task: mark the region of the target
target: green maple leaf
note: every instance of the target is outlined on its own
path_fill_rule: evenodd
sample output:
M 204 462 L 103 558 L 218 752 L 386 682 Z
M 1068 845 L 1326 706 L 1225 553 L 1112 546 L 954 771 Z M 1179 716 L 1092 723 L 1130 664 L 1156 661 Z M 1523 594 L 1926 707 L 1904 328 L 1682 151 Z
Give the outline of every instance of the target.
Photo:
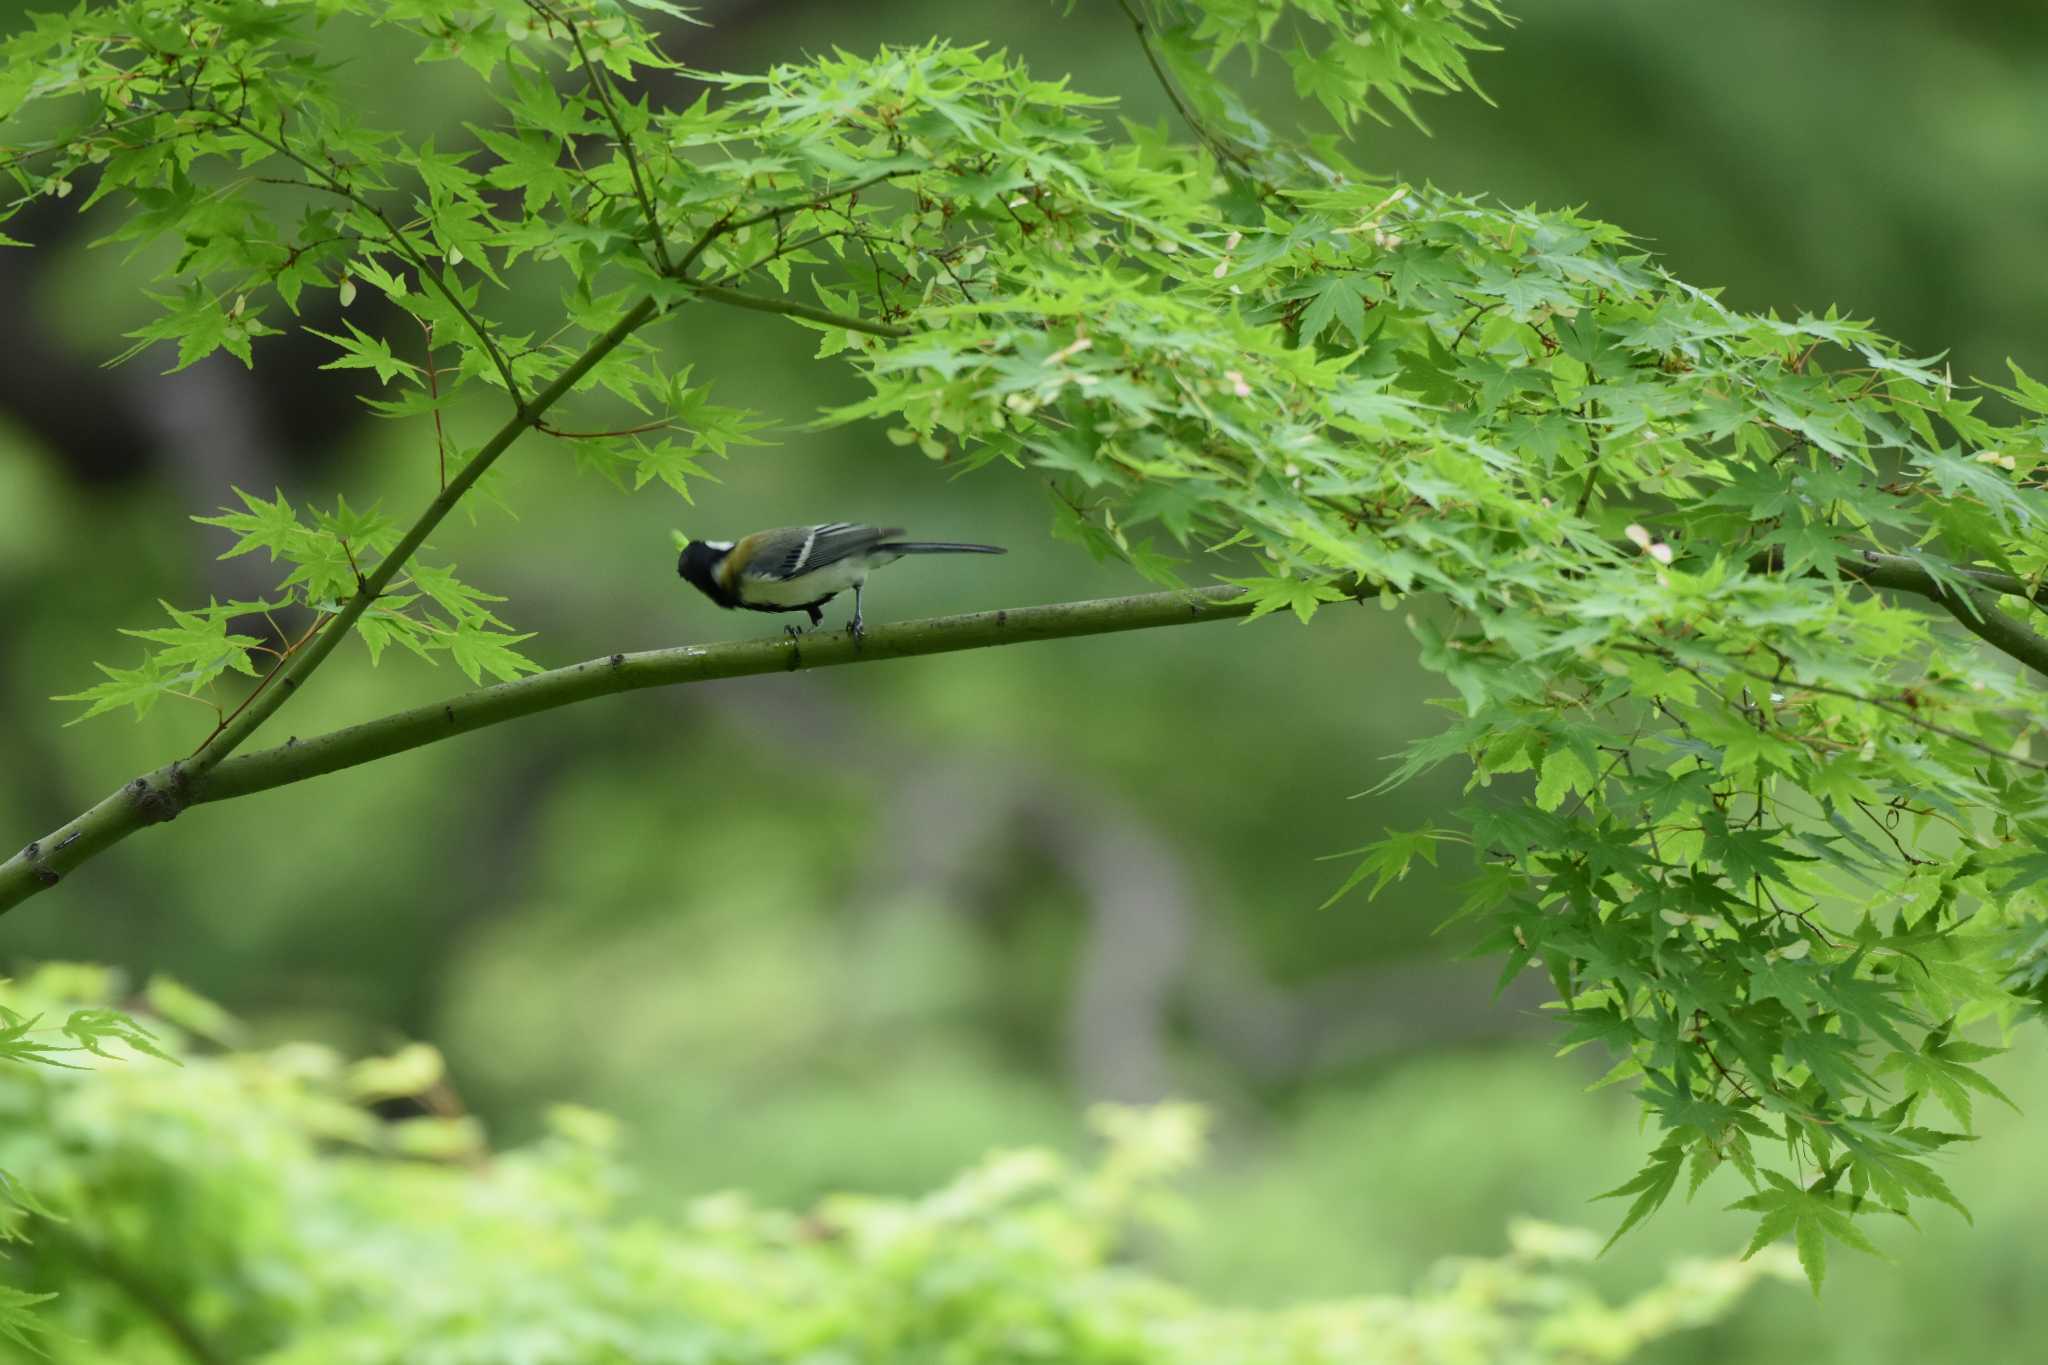
M 1728 1206 L 1763 1215 L 1744 1256 L 1745 1260 L 1788 1233 L 1794 1238 L 1797 1254 L 1814 1293 L 1818 1295 L 1826 1272 L 1826 1244 L 1830 1239 L 1880 1258 L 1882 1254 L 1854 1224 L 1843 1197 L 1830 1191 L 1804 1189 L 1779 1172 L 1764 1169 L 1760 1173 L 1769 1186 Z
M 1600 1199 L 1623 1197 L 1632 1194 L 1636 1196 L 1621 1222 L 1601 1250 L 1611 1248 L 1622 1235 L 1653 1212 L 1667 1200 L 1683 1171 L 1687 1145 L 1683 1138 L 1675 1135 L 1667 1138 L 1653 1154 L 1643 1169 L 1629 1181 L 1596 1197 Z
M 420 373 L 418 367 L 395 356 L 388 341 L 365 333 L 353 323 L 343 319 L 351 335 L 346 338 L 307 327 L 306 331 L 341 346 L 344 355 L 321 366 L 323 370 L 359 368 L 373 370 L 385 384 L 400 375 L 416 379 Z
M 243 501 L 246 511 L 224 512 L 215 516 L 193 516 L 192 521 L 233 531 L 241 537 L 237 543 L 217 557 L 226 560 L 261 549 L 269 551 L 272 560 L 293 557 L 312 533 L 298 518 L 296 512 L 279 490 L 274 502 L 267 502 L 236 487 L 233 492 Z
M 488 673 L 495 678 L 508 681 L 523 675 L 542 671 L 540 666 L 511 647 L 530 638 L 532 634 L 505 634 L 466 624 L 458 628 L 448 643 L 451 655 L 473 684 L 480 682 L 482 673 Z
M 210 612 L 186 612 L 160 600 L 173 625 L 154 629 L 121 629 L 120 633 L 157 645 L 152 658 L 159 668 L 177 673 L 177 681 L 188 689 L 198 687 L 228 668 L 253 677 L 258 672 L 247 653 L 263 643 L 254 637 L 228 633 L 230 615 L 216 605 Z
M 1972 1091 L 1995 1098 L 2017 1112 L 2017 1105 L 1993 1082 L 1970 1064 L 1998 1055 L 2003 1049 L 1949 1037 L 1943 1029 L 1929 1034 L 1918 1051 L 1893 1051 L 1878 1066 L 1878 1074 L 1900 1073 L 1905 1091 L 1912 1096 L 1934 1095 L 1955 1118 L 1966 1133 L 1972 1128 L 1973 1118 Z
M 74 693 L 54 696 L 52 700 L 85 703 L 86 710 L 65 724 L 75 724 L 125 706 L 134 708 L 138 720 L 146 716 L 159 698 L 175 688 L 175 683 L 147 656 L 139 668 L 125 669 L 97 662 L 93 666 L 105 675 L 106 681 Z
M 1317 282 L 1309 304 L 1300 317 L 1300 334 L 1304 342 L 1315 340 L 1334 322 L 1342 325 L 1353 341 L 1362 342 L 1365 336 L 1365 289 L 1359 278 L 1353 275 L 1332 275 Z
M 1389 884 L 1404 877 L 1414 859 L 1419 856 L 1432 867 L 1437 865 L 1438 844 L 1455 837 L 1448 832 L 1427 826 L 1414 831 L 1389 831 L 1384 839 L 1343 853 L 1329 855 L 1323 860 L 1364 855 L 1345 881 L 1319 908 L 1328 909 L 1370 876 L 1375 882 L 1367 893 L 1369 899 L 1376 898 Z

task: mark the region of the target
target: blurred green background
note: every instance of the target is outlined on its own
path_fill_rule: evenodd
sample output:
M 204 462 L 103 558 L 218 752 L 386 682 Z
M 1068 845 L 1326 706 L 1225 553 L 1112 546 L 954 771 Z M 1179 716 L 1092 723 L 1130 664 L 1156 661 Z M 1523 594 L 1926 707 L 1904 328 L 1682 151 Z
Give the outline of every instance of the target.
M 617 1112 L 664 1198 L 738 1185 L 783 1202 L 837 1189 L 921 1190 L 995 1145 L 1045 1141 L 1080 1151 L 1088 1101 L 1192 1096 L 1220 1114 L 1220 1153 L 1194 1193 L 1198 1222 L 1156 1255 L 1211 1296 L 1255 1302 L 1402 1287 L 1441 1254 L 1494 1251 L 1514 1214 L 1610 1226 L 1620 1209 L 1586 1200 L 1629 1176 L 1650 1144 L 1625 1093 L 1587 1090 L 1597 1058 L 1552 1059 L 1536 988 L 1492 996 L 1494 963 L 1463 963 L 1439 926 L 1458 868 L 1319 912 L 1346 865 L 1316 860 L 1426 819 L 1457 796 L 1458 775 L 1358 800 L 1433 715 L 1400 613 L 1344 608 L 1305 628 L 1275 621 L 1068 642 L 608 699 L 243 802 L 197 809 L 124 845 L 0 925 L 6 963 L 75 956 L 177 975 L 277 1037 L 313 1035 L 363 1049 L 424 1037 L 446 1050 L 462 1097 L 506 1141 L 532 1133 L 547 1102 L 573 1099 Z M 1577 203 L 1642 235 L 1677 272 L 1749 309 L 1841 306 L 1970 374 L 2001 378 L 2006 355 L 2046 370 L 2048 13 L 2031 3 L 1546 0 L 1477 67 L 1490 96 L 1428 105 L 1435 136 L 1364 128 L 1356 155 L 1389 172 L 1520 202 Z M 48 696 L 92 681 L 91 660 L 131 661 L 115 628 L 151 625 L 156 603 L 260 592 L 263 565 L 214 559 L 223 537 L 184 518 L 217 507 L 231 485 L 410 510 L 433 486 L 432 434 L 366 421 L 320 342 L 275 341 L 253 376 L 222 355 L 169 379 L 151 361 L 98 368 L 145 312 L 139 268 L 86 248 L 95 224 L 52 211 L 9 229 L 43 249 L 0 253 L 0 313 L 11 320 L 0 405 L 0 822 L 25 839 L 203 736 L 199 708 L 70 728 Z M 667 334 L 727 402 L 776 419 L 775 445 L 739 454 L 689 507 L 661 490 L 628 497 L 575 472 L 566 448 L 536 444 L 508 456 L 499 488 L 521 519 L 487 508 L 444 529 L 434 551 L 499 593 L 544 662 L 757 632 L 677 584 L 668 528 L 708 536 L 803 520 L 865 519 L 1011 546 L 1007 560 L 910 564 L 879 579 L 868 610 L 882 618 L 1129 591 L 1135 576 L 1050 539 L 1043 491 L 995 471 L 958 480 L 872 429 L 804 432 L 808 417 L 858 390 L 803 331 L 766 316 L 687 313 Z M 1840 1260 L 1825 1299 L 1766 1289 L 1727 1324 L 1659 1346 L 1653 1360 L 2035 1361 L 2048 1334 L 2048 1187 L 2037 1176 L 2048 1069 L 2035 1032 L 1994 1073 L 2032 1117 L 1986 1108 L 1980 1143 L 1948 1166 L 1978 1225 L 1942 1214 L 1886 1239 L 1893 1261 Z M 890 3 L 716 4 L 670 45 L 689 64 L 740 71 L 830 48 L 942 36 L 1007 45 L 1146 122 L 1167 114 L 1115 5 Z M 348 650 L 270 738 L 318 731 L 454 690 L 459 676 Z M 1748 1233 L 1727 1176 L 1612 1251 L 1603 1273 L 1634 1288 L 1671 1256 L 1736 1250 Z M 390 116 L 420 128 L 478 117 L 449 68 L 379 67 Z

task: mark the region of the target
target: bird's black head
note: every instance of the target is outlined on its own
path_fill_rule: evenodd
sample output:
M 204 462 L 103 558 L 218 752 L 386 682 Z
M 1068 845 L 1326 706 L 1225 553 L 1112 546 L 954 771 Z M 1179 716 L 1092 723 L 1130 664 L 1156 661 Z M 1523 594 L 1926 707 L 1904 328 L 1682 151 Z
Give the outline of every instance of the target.
M 678 575 L 720 605 L 728 607 L 733 605 L 730 594 L 720 580 L 717 571 L 734 547 L 728 542 L 709 542 L 693 540 L 685 544 L 678 557 Z

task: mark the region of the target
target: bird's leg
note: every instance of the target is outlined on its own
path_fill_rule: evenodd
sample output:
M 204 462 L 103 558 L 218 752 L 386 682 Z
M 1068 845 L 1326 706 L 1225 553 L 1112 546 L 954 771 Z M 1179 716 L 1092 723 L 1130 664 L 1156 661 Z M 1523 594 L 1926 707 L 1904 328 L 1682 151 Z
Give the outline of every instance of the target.
M 863 585 L 856 583 L 854 587 L 854 613 L 846 629 L 858 648 L 865 634 L 862 606 Z
M 793 624 L 785 624 L 783 628 L 783 632 L 789 639 L 794 640 L 798 638 L 805 633 L 804 628 L 798 626 Z

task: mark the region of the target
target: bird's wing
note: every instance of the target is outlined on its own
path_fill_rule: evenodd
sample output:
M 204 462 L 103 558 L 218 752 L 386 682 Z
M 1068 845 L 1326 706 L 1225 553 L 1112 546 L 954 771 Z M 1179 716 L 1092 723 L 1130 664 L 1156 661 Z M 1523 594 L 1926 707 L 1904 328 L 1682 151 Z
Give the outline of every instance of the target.
M 747 578 L 786 579 L 808 574 L 847 558 L 864 554 L 891 536 L 901 534 L 901 528 L 883 528 L 841 521 L 813 526 L 783 528 L 757 533 L 741 575 Z

